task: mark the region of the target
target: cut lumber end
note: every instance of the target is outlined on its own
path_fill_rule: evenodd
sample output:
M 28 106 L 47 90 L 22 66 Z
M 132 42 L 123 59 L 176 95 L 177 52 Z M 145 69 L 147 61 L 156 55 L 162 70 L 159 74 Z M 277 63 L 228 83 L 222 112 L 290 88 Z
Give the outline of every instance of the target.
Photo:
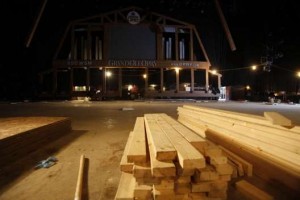
M 272 200 L 274 199 L 273 196 L 272 196 L 266 192 L 260 189 L 248 182 L 244 180 L 243 180 L 236 182 L 235 185 L 238 191 L 239 191 L 243 194 L 250 199 L 257 200 Z
M 284 116 L 276 112 L 264 112 L 264 117 L 274 125 L 288 126 L 292 126 L 292 121 Z

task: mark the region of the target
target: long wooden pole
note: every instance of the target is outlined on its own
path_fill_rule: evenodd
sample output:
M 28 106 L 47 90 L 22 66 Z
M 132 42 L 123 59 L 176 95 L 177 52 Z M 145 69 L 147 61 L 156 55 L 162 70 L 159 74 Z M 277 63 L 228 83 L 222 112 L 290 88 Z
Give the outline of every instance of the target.
M 230 46 L 231 50 L 234 51 L 236 50 L 236 47 L 230 31 L 227 23 L 223 13 L 220 5 L 218 0 L 215 0 L 215 5 L 220 18 L 222 24 Z
M 75 196 L 74 200 L 81 200 L 82 192 L 82 182 L 83 178 L 84 166 L 85 156 L 83 155 L 81 155 L 80 160 L 79 172 L 78 174 L 77 183 L 76 187 Z
M 30 46 L 32 39 L 37 27 L 39 22 L 44 10 L 47 3 L 47 0 L 44 0 L 44 2 L 40 10 L 39 14 L 37 18 L 30 34 L 27 41 L 26 46 L 28 48 Z

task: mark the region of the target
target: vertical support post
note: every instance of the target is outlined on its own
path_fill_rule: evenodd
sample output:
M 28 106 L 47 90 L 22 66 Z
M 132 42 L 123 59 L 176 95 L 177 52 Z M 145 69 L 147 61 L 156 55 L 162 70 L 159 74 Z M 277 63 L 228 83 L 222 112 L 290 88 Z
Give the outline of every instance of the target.
M 160 92 L 163 92 L 163 89 L 164 85 L 163 87 L 164 83 L 164 75 L 163 68 L 160 68 Z
M 57 73 L 58 73 L 56 68 L 54 68 L 53 73 L 53 86 L 52 91 L 53 95 L 55 95 L 57 91 Z
M 180 74 L 179 69 L 175 69 L 176 75 L 176 92 L 179 92 L 179 72 Z
M 191 93 L 194 92 L 194 68 L 191 68 L 191 87 L 190 91 Z
M 75 195 L 74 200 L 81 200 L 82 198 L 82 188 L 83 182 L 84 166 L 85 156 L 83 155 L 81 155 L 80 160 L 79 169 L 77 181 L 76 186 Z
M 74 75 L 73 71 L 73 67 L 71 67 L 70 70 L 70 95 L 72 95 L 73 89 L 74 80 L 73 75 Z
M 90 26 L 88 26 L 87 41 L 87 60 L 91 60 L 92 58 L 91 51 L 92 53 L 91 46 L 92 46 L 91 43 L 92 42 L 91 35 L 91 30 Z
M 194 55 L 193 50 L 194 52 L 193 47 L 193 31 L 194 30 L 190 29 L 190 61 L 193 61 L 194 59 Z
M 162 32 L 159 30 L 161 29 L 157 30 L 156 36 L 156 40 L 157 56 L 157 60 L 162 60 L 163 56 L 163 52 L 162 37 Z
M 178 39 L 178 28 L 175 28 L 175 60 L 179 60 L 179 55 L 178 57 L 179 53 L 179 51 L 178 42 L 179 44 Z
M 75 60 L 76 56 L 75 58 L 75 46 L 76 48 L 75 40 L 75 36 L 74 25 L 72 25 L 71 30 L 71 60 Z
M 118 77 L 119 81 L 118 79 L 118 85 L 119 97 L 122 97 L 122 68 L 119 68 L 118 74 L 119 72 Z
M 148 83 L 149 71 L 147 67 L 145 69 L 145 73 L 146 77 L 144 77 L 145 81 L 145 95 L 148 91 Z
M 103 80 L 103 92 L 105 96 L 107 95 L 106 82 L 106 67 L 103 67 L 103 72 L 102 76 Z
M 222 75 L 220 74 L 218 74 L 218 88 L 220 91 L 221 87 L 221 79 Z
M 209 87 L 209 78 L 208 69 L 204 69 L 206 70 L 206 82 L 205 80 L 206 91 L 208 91 Z
M 88 66 L 86 69 L 86 84 L 87 92 L 91 91 L 90 90 L 90 69 Z

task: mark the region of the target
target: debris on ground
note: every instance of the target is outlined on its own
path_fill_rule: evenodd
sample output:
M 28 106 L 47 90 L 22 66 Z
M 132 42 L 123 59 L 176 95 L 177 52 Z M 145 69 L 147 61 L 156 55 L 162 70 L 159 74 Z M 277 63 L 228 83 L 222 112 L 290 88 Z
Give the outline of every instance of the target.
M 39 162 L 38 163 L 35 167 L 35 169 L 46 168 L 48 168 L 56 164 L 57 160 L 58 162 L 57 158 L 53 157 L 55 156 L 51 156 L 49 157 L 45 160 L 43 160 Z

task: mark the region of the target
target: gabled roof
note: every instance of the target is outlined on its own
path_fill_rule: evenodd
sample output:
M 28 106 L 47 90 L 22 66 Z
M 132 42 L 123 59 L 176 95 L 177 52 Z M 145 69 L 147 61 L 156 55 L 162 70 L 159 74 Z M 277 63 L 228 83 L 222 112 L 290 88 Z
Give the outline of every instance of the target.
M 84 23 L 107 23 L 117 23 L 128 22 L 127 18 L 127 14 L 131 11 L 135 11 L 139 13 L 141 20 L 140 18 L 141 23 L 154 23 L 160 25 L 190 26 L 194 26 L 193 25 L 183 21 L 179 20 L 163 15 L 153 12 L 148 11 L 138 7 L 132 6 L 130 7 L 129 7 L 104 13 L 72 21 L 71 23 L 73 24 Z

